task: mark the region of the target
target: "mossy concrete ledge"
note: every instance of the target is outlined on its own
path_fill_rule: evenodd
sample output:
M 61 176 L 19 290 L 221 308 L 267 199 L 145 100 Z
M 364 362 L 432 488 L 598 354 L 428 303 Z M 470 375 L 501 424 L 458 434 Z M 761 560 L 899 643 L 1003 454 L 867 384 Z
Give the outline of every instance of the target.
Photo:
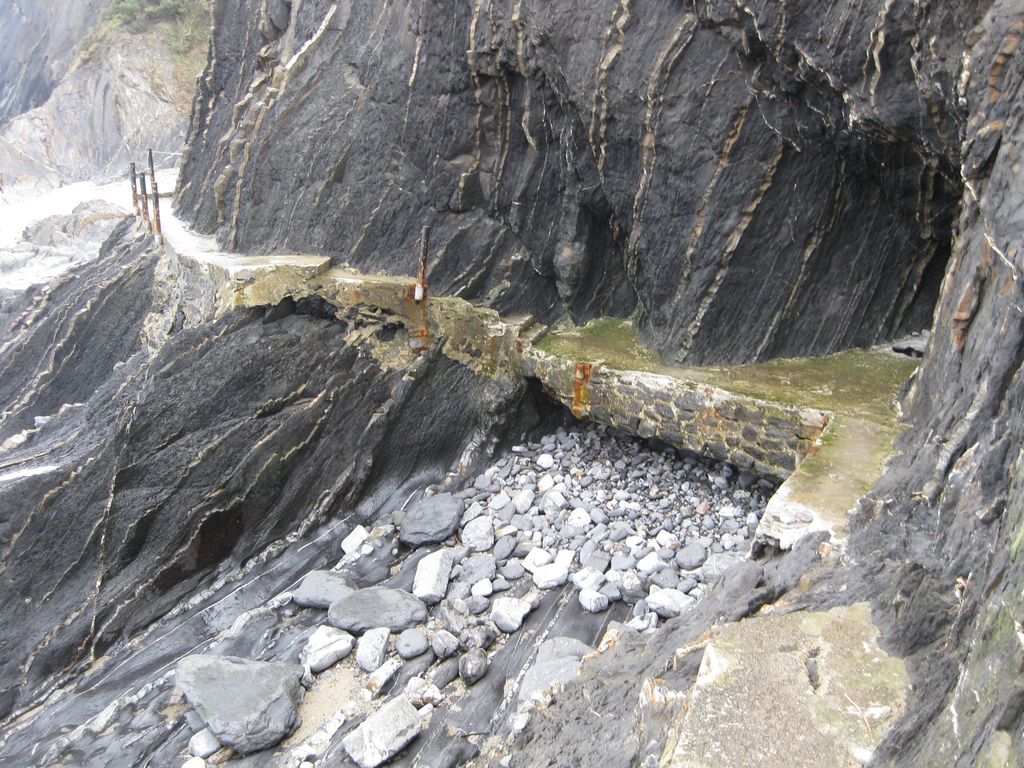
M 578 418 L 587 417 L 642 437 L 656 437 L 680 449 L 713 457 L 763 476 L 784 479 L 789 477 L 813 447 L 830 419 L 825 411 L 770 402 L 676 376 L 644 371 L 625 371 L 605 367 L 600 363 L 582 363 L 560 357 L 532 346 L 523 352 L 523 373 L 538 379 L 549 393 L 569 407 Z
M 792 768 L 857 768 L 869 762 L 875 749 L 904 711 L 910 690 L 910 678 L 902 661 L 888 655 L 879 645 L 880 633 L 872 621 L 869 604 L 860 603 L 823 612 L 800 612 L 760 615 L 718 628 L 705 647 L 697 678 L 677 719 L 659 764 L 668 768 L 761 768 L 766 765 Z
M 481 375 L 493 377 L 533 377 L 579 418 L 588 418 L 642 437 L 656 437 L 679 449 L 710 456 L 762 476 L 785 481 L 769 503 L 756 534 L 759 541 L 785 549 L 810 530 L 826 529 L 841 543 L 850 510 L 877 480 L 901 430 L 893 399 L 916 365 L 910 360 L 876 350 L 858 350 L 827 357 L 772 361 L 764 364 L 687 369 L 665 366 L 643 346 L 630 323 L 607 318 L 580 328 L 550 332 L 527 317 L 503 319 L 496 311 L 453 297 L 431 296 L 416 302 L 414 277 L 368 275 L 332 265 L 326 257 L 302 255 L 247 256 L 220 252 L 212 238 L 196 235 L 172 215 L 165 230 L 167 248 L 158 270 L 158 293 L 165 294 L 163 304 L 177 303 L 187 323 L 242 307 L 274 306 L 289 298 L 317 297 L 336 307 L 355 308 L 368 320 L 398 327 L 396 342 L 378 352 L 382 364 L 403 365 L 414 351 L 437 343 L 442 353 L 463 363 Z M 147 334 L 157 340 L 167 333 L 165 313 L 147 326 Z

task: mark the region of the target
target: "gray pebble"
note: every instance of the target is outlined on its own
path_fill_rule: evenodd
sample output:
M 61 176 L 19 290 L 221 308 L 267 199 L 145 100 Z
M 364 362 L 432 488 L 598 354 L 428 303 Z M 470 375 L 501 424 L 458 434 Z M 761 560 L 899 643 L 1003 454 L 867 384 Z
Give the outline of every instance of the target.
M 429 646 L 426 636 L 419 628 L 411 628 L 403 631 L 399 634 L 395 644 L 395 648 L 401 658 L 406 659 L 414 658 L 426 652 Z

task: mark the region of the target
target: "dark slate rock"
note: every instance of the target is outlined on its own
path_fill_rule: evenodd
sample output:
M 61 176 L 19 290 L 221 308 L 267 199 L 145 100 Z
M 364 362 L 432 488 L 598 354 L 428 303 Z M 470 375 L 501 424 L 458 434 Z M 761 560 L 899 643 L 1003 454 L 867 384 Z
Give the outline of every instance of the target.
M 180 659 L 176 669 L 176 681 L 188 700 L 198 711 L 209 729 L 221 743 L 243 754 L 258 751 L 276 744 L 293 731 L 300 721 L 297 710 L 304 693 L 301 683 L 303 669 L 300 665 L 254 661 L 235 657 L 198 654 Z
M 347 576 L 331 571 L 321 570 L 311 572 L 305 576 L 300 584 L 293 592 L 293 599 L 296 604 L 303 607 L 326 609 L 334 602 L 355 591 L 356 585 Z
M 483 678 L 487 671 L 488 665 L 487 653 L 477 647 L 466 652 L 459 660 L 458 668 L 460 676 L 467 685 L 471 686 Z
M 411 659 L 419 656 L 427 651 L 430 646 L 426 637 L 422 630 L 415 628 L 411 628 L 403 631 L 398 635 L 395 645 L 396 650 L 401 658 L 406 659 Z
M 442 493 L 423 499 L 409 507 L 399 527 L 399 540 L 410 546 L 416 546 L 443 541 L 453 534 L 459 524 L 463 510 L 462 502 L 449 493 Z
M 427 610 L 425 604 L 409 593 L 401 590 L 384 587 L 370 587 L 352 593 L 333 603 L 328 610 L 328 620 L 333 626 L 353 632 L 362 632 L 375 627 L 387 627 L 393 631 L 400 631 L 426 620 Z

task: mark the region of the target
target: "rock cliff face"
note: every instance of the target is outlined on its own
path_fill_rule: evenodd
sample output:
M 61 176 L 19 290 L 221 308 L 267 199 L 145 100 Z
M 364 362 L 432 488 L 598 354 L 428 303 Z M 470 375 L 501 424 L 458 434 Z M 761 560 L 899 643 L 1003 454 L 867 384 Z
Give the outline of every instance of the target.
M 77 45 L 93 29 L 110 0 L 16 0 L 6 3 L 0 14 L 3 23 L 0 27 L 0 125 L 20 114 L 43 104 L 66 73 L 74 59 Z
M 179 202 L 197 225 L 241 250 L 317 250 L 368 269 L 411 272 L 419 224 L 433 223 L 437 248 L 430 275 L 434 287 L 549 319 L 635 314 L 647 338 L 670 358 L 701 363 L 818 353 L 878 340 L 935 322 L 929 353 L 905 405 L 916 425 L 903 442 L 904 452 L 866 505 L 853 544 L 863 582 L 854 593 L 873 596 L 890 643 L 912 660 L 918 692 L 905 722 L 880 749 L 878 762 L 899 765 L 973 764 L 984 755 L 1020 761 L 1022 627 L 1021 363 L 1024 358 L 1021 232 L 1021 8 L 1014 2 L 737 3 L 731 2 L 558 4 L 481 2 L 459 6 L 220 1 L 209 66 L 197 99 Z M 542 725 L 524 739 L 523 765 L 563 749 L 589 755 L 581 741 L 561 740 Z M 585 720 L 583 697 L 557 716 Z M 812 600 L 842 601 L 826 581 Z
M 0 539 L 3 543 L 0 648 L 0 710 L 4 715 L 38 698 L 78 663 L 97 659 L 112 642 L 164 615 L 220 566 L 242 562 L 270 544 L 358 509 L 408 495 L 409 484 L 441 479 L 470 449 L 486 453 L 511 425 L 534 412 L 522 406 L 523 385 L 481 377 L 449 359 L 427 354 L 407 366 L 382 364 L 370 351 L 381 325 L 361 333 L 357 315 L 339 317 L 316 301 L 230 314 L 218 320 L 183 324 L 184 312 L 171 301 L 154 303 L 153 298 L 171 296 L 174 286 L 162 285 L 150 238 L 131 238 L 128 223 L 116 230 L 98 260 L 70 274 L 15 323 L 0 364 L 0 441 L 5 449 L 0 481 Z M 172 333 L 164 343 L 159 328 Z
M 0 196 L 32 188 L 47 188 L 85 179 L 124 177 L 129 162 L 140 159 L 147 148 L 154 148 L 159 164 L 172 167 L 177 161 L 187 123 L 188 103 L 200 65 L 195 54 L 202 46 L 206 21 L 202 0 L 181 3 L 181 15 L 152 23 L 116 22 L 106 15 L 112 0 L 75 0 L 63 3 L 40 0 L 20 0 L 0 7 Z
M 632 765 L 663 752 L 666 725 L 637 704 L 645 678 L 693 679 L 693 655 L 678 656 L 717 621 L 742 619 L 787 593 L 793 609 L 871 604 L 884 646 L 908 662 L 914 688 L 903 718 L 874 753 L 872 766 L 1024 765 L 1024 236 L 1024 48 L 1024 10 L 1018 0 L 692 1 L 393 3 L 267 0 L 215 0 L 209 62 L 195 98 L 178 196 L 178 209 L 229 247 L 247 251 L 325 253 L 368 271 L 413 272 L 420 224 L 434 225 L 430 288 L 549 320 L 633 315 L 648 340 L 671 360 L 725 362 L 837 350 L 932 324 L 930 347 L 902 405 L 912 424 L 881 483 L 859 506 L 842 569 L 817 569 L 819 535 L 781 558 L 736 566 L 688 616 L 648 638 L 623 636 L 619 647 L 597 658 L 595 678 L 571 683 L 515 737 L 511 765 Z M 123 225 L 96 260 L 10 320 L 0 359 L 0 614 L 0 717 L 20 712 L 86 669 L 97 675 L 0 736 L 20 761 L 50 762 L 87 748 L 97 763 L 133 757 L 170 763 L 182 748 L 154 713 L 167 701 L 138 690 L 155 735 L 116 744 L 103 717 L 111 700 L 191 648 L 204 610 L 228 626 L 252 605 L 233 605 L 222 575 L 240 566 L 278 568 L 255 556 L 348 515 L 364 520 L 460 464 L 465 448 L 484 454 L 534 416 L 530 393 L 433 352 L 410 361 L 385 322 L 309 299 L 210 319 L 167 284 L 156 254 Z M 280 590 L 309 565 L 314 538 L 281 559 Z M 144 634 L 151 621 L 177 611 L 188 618 L 170 641 Z M 33 84 L 3 102 L 29 104 L 45 87 Z M 92 724 L 69 734 L 79 706 Z M 260 644 L 277 642 L 255 617 Z M 104 652 L 121 653 L 106 673 Z
M 217 0 L 210 63 L 197 95 L 179 202 L 195 224 L 241 250 L 322 251 L 367 270 L 413 271 L 420 224 L 433 223 L 436 253 L 429 275 L 435 288 L 550 319 L 636 314 L 647 338 L 671 358 L 689 361 L 739 361 L 789 354 L 820 353 L 873 342 L 927 326 L 949 250 L 950 231 L 960 199 L 959 132 L 966 117 L 955 96 L 963 36 L 982 15 L 977 3 L 834 3 L 825 12 L 814 2 L 589 3 L 500 2 L 400 4 Z

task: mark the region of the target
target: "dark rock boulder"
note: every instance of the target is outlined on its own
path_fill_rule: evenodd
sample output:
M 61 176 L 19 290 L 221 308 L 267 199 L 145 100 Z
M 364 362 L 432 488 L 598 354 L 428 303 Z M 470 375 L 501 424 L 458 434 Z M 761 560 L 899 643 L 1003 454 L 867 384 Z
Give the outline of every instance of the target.
M 201 654 L 184 657 L 177 665 L 175 675 L 176 681 L 188 700 L 197 710 L 207 726 L 220 742 L 243 754 L 258 751 L 277 744 L 298 726 L 300 719 L 296 708 L 302 700 L 304 691 L 301 684 L 304 669 L 299 665 L 248 660 L 235 657 Z
M 328 610 L 328 621 L 335 627 L 349 631 L 359 633 L 375 627 L 386 627 L 394 631 L 400 631 L 426 620 L 427 610 L 425 604 L 406 591 L 384 587 L 370 587 L 353 592 L 333 603 Z
M 412 505 L 407 509 L 399 527 L 399 537 L 402 542 L 410 546 L 419 546 L 425 544 L 441 542 L 449 537 L 458 527 L 463 510 L 462 502 L 448 493 L 441 493 L 423 499 Z
M 326 609 L 336 601 L 355 591 L 356 587 L 352 580 L 342 574 L 330 571 L 316 570 L 306 575 L 293 594 L 293 599 L 298 606 Z

